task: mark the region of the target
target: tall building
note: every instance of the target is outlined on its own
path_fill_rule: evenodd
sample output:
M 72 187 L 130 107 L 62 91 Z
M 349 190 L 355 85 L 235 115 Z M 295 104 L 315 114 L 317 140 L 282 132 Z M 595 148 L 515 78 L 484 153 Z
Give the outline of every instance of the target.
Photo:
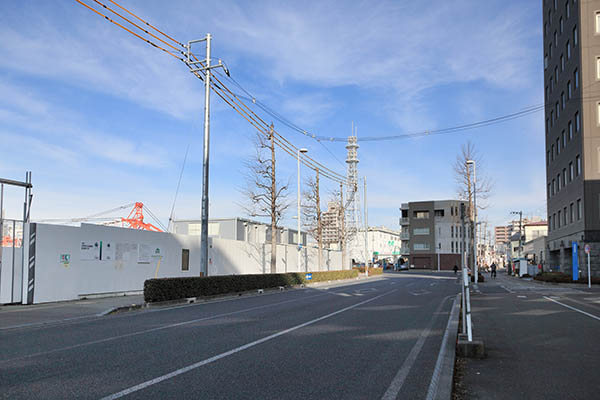
M 324 247 L 329 247 L 333 245 L 339 245 L 341 233 L 340 231 L 341 227 L 340 215 L 339 202 L 328 202 L 328 210 L 322 213 L 322 239 Z
M 506 244 L 509 240 L 510 234 L 510 230 L 509 226 L 497 226 L 494 228 L 495 238 L 495 244 L 498 245 Z
M 408 243 L 408 252 L 409 264 L 416 268 L 429 269 L 452 269 L 454 265 L 461 267 L 461 253 L 466 246 L 467 254 L 471 253 L 471 246 L 468 239 L 462 240 L 469 237 L 470 230 L 466 219 L 466 226 L 462 228 L 460 213 L 460 207 L 461 201 L 455 200 L 445 200 L 443 201 L 427 201 L 403 203 L 401 207 L 401 217 L 400 221 L 402 228 L 401 236 L 403 243 Z
M 547 196 L 548 222 L 548 264 L 553 268 L 560 266 L 561 271 L 571 272 L 573 247 L 577 246 L 583 255 L 583 245 L 590 244 L 593 254 L 600 252 L 600 210 L 598 206 L 600 191 L 600 98 L 597 94 L 600 90 L 600 0 L 543 0 L 544 64 Z M 600 273 L 599 257 L 592 257 L 592 268 L 596 275 Z M 581 271 L 584 257 L 579 256 Z

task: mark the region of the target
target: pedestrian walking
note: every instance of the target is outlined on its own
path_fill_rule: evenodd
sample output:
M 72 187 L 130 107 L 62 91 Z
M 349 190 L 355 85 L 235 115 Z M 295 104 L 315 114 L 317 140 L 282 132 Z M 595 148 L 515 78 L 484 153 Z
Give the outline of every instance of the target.
M 456 264 L 455 264 L 453 268 L 454 273 L 456 276 L 458 269 L 458 268 Z
M 495 279 L 496 277 L 496 268 L 497 268 L 495 263 L 492 263 L 491 268 L 491 277 Z

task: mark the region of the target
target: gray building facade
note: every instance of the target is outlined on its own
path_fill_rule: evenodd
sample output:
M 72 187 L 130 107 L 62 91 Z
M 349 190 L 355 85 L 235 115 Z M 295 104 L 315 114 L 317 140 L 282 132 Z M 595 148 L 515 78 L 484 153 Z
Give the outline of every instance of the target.
M 461 252 L 466 248 L 468 255 L 471 247 L 468 240 L 463 241 L 466 232 L 468 238 L 469 228 L 468 224 L 463 228 L 461 224 L 460 211 L 461 200 L 444 200 L 442 201 L 426 201 L 403 203 L 400 208 L 401 214 L 400 223 L 402 227 L 401 237 L 404 243 L 409 243 L 406 248 L 410 265 L 417 269 L 434 269 L 451 270 L 455 264 L 461 268 Z
M 598 255 L 600 251 L 600 8 L 600 0 L 543 0 L 544 62 L 546 161 L 548 221 L 547 256 L 549 266 L 571 274 L 573 247 L 578 246 L 580 271 L 584 270 L 583 246 L 588 243 L 592 248 L 592 270 L 595 275 L 600 274 Z

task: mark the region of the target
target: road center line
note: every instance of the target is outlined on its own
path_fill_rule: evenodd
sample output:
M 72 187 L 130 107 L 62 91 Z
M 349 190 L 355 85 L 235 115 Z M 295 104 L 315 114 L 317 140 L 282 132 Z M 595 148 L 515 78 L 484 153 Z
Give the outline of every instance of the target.
M 600 317 L 594 315 L 584 311 L 568 305 L 558 301 L 546 296 L 544 296 L 544 298 L 574 311 L 578 312 L 595 319 L 600 321 Z
M 147 381 L 124 390 L 102 398 L 101 400 L 114 400 L 135 392 L 185 373 L 226 357 L 279 337 L 286 334 L 334 316 L 362 305 L 373 301 L 397 291 L 396 289 L 374 297 L 336 311 L 320 317 L 295 326 L 278 332 L 220 354 L 176 370 L 172 372 Z
M 446 301 L 450 297 L 446 297 L 441 302 L 435 311 L 428 325 L 419 336 L 418 340 L 413 347 L 387 390 L 383 395 L 382 400 L 392 400 L 396 399 L 407 377 L 423 346 L 426 339 L 427 339 L 441 309 Z

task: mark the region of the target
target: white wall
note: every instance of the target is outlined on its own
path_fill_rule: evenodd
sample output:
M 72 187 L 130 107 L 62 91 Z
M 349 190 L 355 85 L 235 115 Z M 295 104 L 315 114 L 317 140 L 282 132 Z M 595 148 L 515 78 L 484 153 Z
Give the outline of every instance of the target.
M 13 302 L 21 302 L 21 279 L 22 267 L 21 248 L 15 247 L 15 252 L 14 275 L 13 272 L 12 258 L 13 247 L 3 247 L 2 258 L 2 269 L 0 275 L 0 304 L 7 304 Z M 11 291 L 13 292 L 11 298 Z
M 34 303 L 77 299 L 85 295 L 117 293 L 142 290 L 145 279 L 159 277 L 200 276 L 200 237 L 87 224 L 77 227 L 43 224 L 37 224 L 35 248 Z M 214 238 L 209 238 L 209 275 L 253 274 L 268 273 L 270 269 L 270 244 L 266 244 Z M 297 266 L 297 247 L 293 245 L 277 245 L 277 272 L 303 272 L 308 263 L 308 271 L 318 271 L 318 249 L 303 247 L 301 265 Z M 342 269 L 341 251 L 323 251 L 323 270 Z M 82 250 L 82 242 L 93 246 L 102 242 L 102 259 L 89 259 L 100 252 Z M 182 249 L 189 249 L 189 271 L 182 271 Z M 144 247 L 152 253 L 147 259 L 139 259 Z M 70 262 L 65 263 L 61 255 L 68 255 Z M 25 283 L 22 290 L 26 293 Z M 159 254 L 153 254 L 159 248 Z M 10 264 L 8 259 L 5 265 Z

